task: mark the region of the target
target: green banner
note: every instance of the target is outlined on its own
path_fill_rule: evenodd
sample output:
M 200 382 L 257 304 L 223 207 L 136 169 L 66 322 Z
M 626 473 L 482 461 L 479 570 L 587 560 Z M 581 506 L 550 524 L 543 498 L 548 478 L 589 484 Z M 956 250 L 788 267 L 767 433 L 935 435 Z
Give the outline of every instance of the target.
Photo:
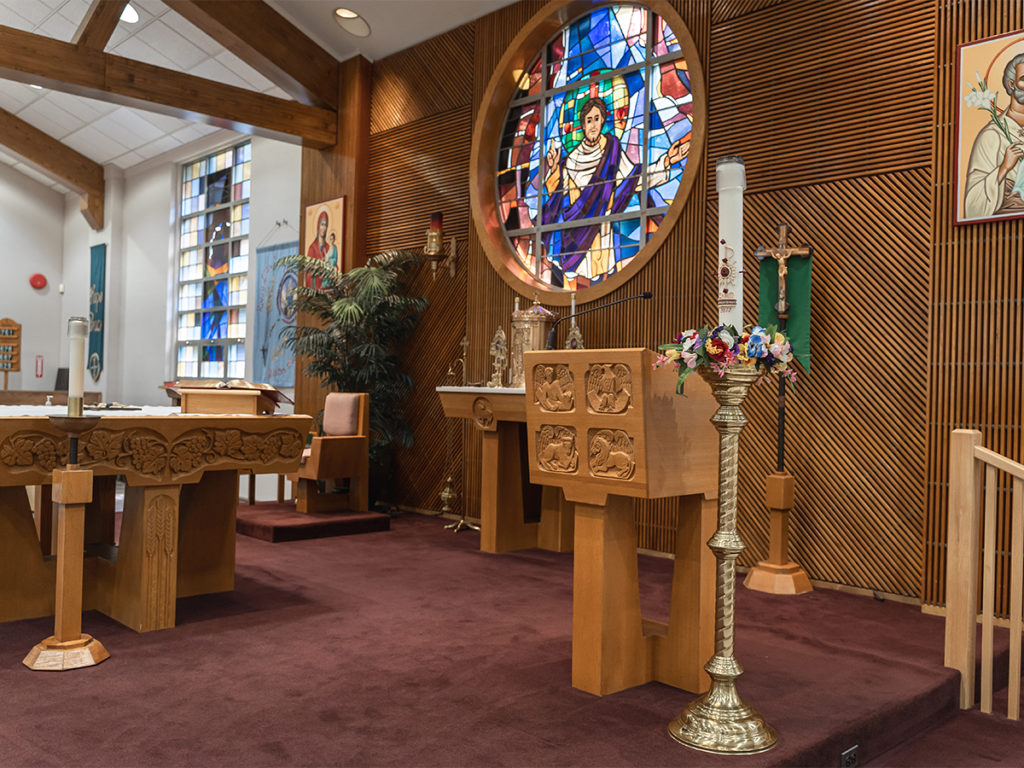
M 105 292 L 105 266 L 106 244 L 91 246 L 89 326 L 87 367 L 95 383 L 99 380 L 103 367 L 103 348 Z
M 810 371 L 811 363 L 810 334 L 812 257 L 804 258 L 791 258 L 787 260 L 786 299 L 789 304 L 788 318 L 785 331 L 791 340 L 795 358 L 806 371 Z M 760 262 L 759 275 L 759 299 L 758 322 L 761 326 L 780 325 L 777 310 L 779 277 L 778 262 L 772 258 L 765 258 Z

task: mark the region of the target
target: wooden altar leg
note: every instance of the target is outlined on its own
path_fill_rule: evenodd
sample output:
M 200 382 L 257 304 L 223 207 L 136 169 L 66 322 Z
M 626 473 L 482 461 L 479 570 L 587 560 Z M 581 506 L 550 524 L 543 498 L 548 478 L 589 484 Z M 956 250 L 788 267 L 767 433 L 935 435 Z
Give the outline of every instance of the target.
M 91 666 L 109 658 L 109 654 L 100 642 L 81 632 L 85 518 L 85 507 L 92 499 L 92 470 L 54 470 L 53 477 L 53 499 L 57 507 L 57 559 L 54 634 L 35 646 L 22 662 L 32 670 L 60 671 Z
M 54 611 L 55 591 L 55 562 L 44 560 L 25 488 L 18 486 L 0 487 L 0 622 L 52 615 Z
M 553 486 L 544 486 L 542 493 L 541 519 L 539 525 L 537 546 L 542 549 L 559 552 L 568 552 L 573 550 L 574 526 L 574 505 L 566 500 L 561 489 Z
M 538 523 L 525 523 L 524 518 L 523 470 L 521 464 L 520 423 L 499 421 L 495 430 L 483 432 L 481 471 L 481 551 L 497 553 L 536 547 Z
M 56 550 L 56 531 L 53 525 L 52 485 L 48 484 L 41 484 L 34 487 L 34 495 L 33 504 L 35 525 L 40 545 L 41 551 L 44 556 L 52 556 Z
M 181 597 L 227 591 L 234 589 L 238 472 L 234 470 L 207 471 L 199 483 L 187 485 L 182 490 L 180 499 L 178 568 L 177 573 L 177 595 Z
M 178 534 L 179 485 L 161 486 L 128 486 L 126 490 L 114 585 L 109 607 L 100 607 L 111 617 L 138 632 L 174 627 L 177 594 Z
M 695 693 L 706 691 L 710 686 L 710 679 L 703 667 L 714 653 L 716 559 L 707 544 L 717 527 L 717 500 L 708 500 L 699 494 L 679 498 L 670 618 L 666 635 L 654 638 L 654 680 Z
M 604 695 L 645 683 L 652 679 L 647 642 L 643 636 L 640 606 L 637 555 L 637 536 L 632 499 L 609 494 L 605 507 L 576 503 L 575 508 L 575 538 L 573 612 L 572 686 L 596 695 Z

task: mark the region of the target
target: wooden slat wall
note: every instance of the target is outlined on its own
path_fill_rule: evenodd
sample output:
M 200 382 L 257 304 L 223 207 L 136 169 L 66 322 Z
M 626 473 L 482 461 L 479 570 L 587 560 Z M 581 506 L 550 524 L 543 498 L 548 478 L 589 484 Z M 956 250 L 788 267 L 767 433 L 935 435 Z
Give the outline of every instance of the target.
M 1017 0 L 990 0 L 984 3 L 956 0 L 939 4 L 935 100 L 934 156 L 935 184 L 931 209 L 934 228 L 930 326 L 935 337 L 930 349 L 925 557 L 922 599 L 927 605 L 944 603 L 949 434 L 954 428 L 980 429 L 985 446 L 1018 461 L 1024 460 L 1024 432 L 1022 428 L 1024 389 L 1024 257 L 1021 250 L 1024 239 L 1024 224 L 1021 220 L 953 227 L 956 179 L 954 118 L 960 91 L 956 79 L 956 48 L 959 44 L 1024 28 L 1024 6 Z M 1008 613 L 1007 567 L 1009 491 L 1005 486 L 998 507 L 997 578 L 998 614 Z
M 651 289 L 657 298 L 586 318 L 580 324 L 589 347 L 659 344 L 677 331 L 713 319 L 713 257 L 717 223 L 714 159 L 740 153 L 747 162 L 746 236 L 748 321 L 756 314 L 756 246 L 771 243 L 780 221 L 815 246 L 814 371 L 800 380 L 790 400 L 788 462 L 798 481 L 792 536 L 793 553 L 812 578 L 908 595 L 939 599 L 945 506 L 946 436 L 956 426 L 977 426 L 994 449 L 1021 458 L 1022 341 L 1020 223 L 951 228 L 953 57 L 956 42 L 1023 27 L 1019 2 L 993 0 L 989 4 L 789 0 L 672 0 L 693 34 L 709 77 L 709 130 L 703 177 L 659 254 L 612 299 Z M 436 510 L 447 463 L 448 430 L 432 391 L 457 356 L 463 332 L 470 338 L 470 379 L 486 377 L 488 341 L 499 324 L 508 329 L 514 294 L 491 270 L 470 220 L 466 187 L 471 126 L 488 80 L 510 40 L 544 3 L 530 0 L 506 8 L 375 64 L 371 114 L 368 250 L 421 245 L 430 211 L 443 210 L 447 231 L 459 237 L 459 275 L 420 276 L 416 286 L 433 301 L 409 356 L 418 391 L 410 409 L 418 446 L 401 456 L 396 502 Z M 741 529 L 749 545 L 741 562 L 752 563 L 767 554 L 767 519 L 761 503 L 762 477 L 773 467 L 773 394 L 766 386 L 752 394 L 744 439 Z M 459 424 L 455 441 L 462 468 L 459 508 L 479 508 L 479 435 Z M 643 503 L 637 509 L 642 546 L 671 552 L 674 523 L 667 504 Z M 879 339 L 878 364 L 857 361 Z

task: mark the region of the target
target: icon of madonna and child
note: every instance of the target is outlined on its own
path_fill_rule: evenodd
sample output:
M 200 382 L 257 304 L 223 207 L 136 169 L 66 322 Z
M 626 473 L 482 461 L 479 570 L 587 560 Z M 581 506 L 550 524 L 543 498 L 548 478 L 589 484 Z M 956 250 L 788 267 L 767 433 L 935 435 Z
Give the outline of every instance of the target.
M 553 225 L 580 222 L 580 226 L 560 227 L 542 234 L 543 252 L 551 262 L 550 284 L 572 288 L 586 287 L 615 272 L 626 251 L 633 256 L 642 244 L 639 229 L 639 198 L 643 185 L 639 145 L 626 143 L 613 129 L 606 100 L 594 94 L 584 101 L 574 115 L 583 139 L 567 152 L 560 138 L 553 138 L 548 144 L 543 185 L 542 224 Z M 690 145 L 689 119 L 681 108 L 676 108 L 676 118 L 684 123 L 686 132 L 646 166 L 646 188 L 650 191 L 674 179 L 677 185 Z M 615 220 L 613 215 L 636 210 L 638 215 L 632 222 Z M 622 224 L 635 226 L 636 232 L 632 238 L 622 238 Z M 658 199 L 666 207 L 672 200 Z

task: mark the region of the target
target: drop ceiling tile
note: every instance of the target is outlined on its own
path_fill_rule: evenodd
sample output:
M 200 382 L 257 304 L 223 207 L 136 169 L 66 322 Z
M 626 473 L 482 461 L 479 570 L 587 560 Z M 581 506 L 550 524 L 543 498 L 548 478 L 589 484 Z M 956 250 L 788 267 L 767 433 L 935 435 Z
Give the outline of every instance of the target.
M 30 123 L 45 133 L 59 140 L 68 134 L 80 129 L 85 125 L 86 121 L 54 102 L 47 96 L 37 100 L 19 112 L 18 117 Z
M 209 133 L 217 129 L 215 127 L 197 123 L 193 123 L 178 131 L 172 134 L 173 138 L 185 144 L 200 138 Z
M 119 108 L 101 118 L 93 123 L 96 128 L 119 141 L 132 149 L 161 137 L 164 133 L 154 125 L 141 117 L 135 110 L 123 107 Z
M 225 50 L 216 55 L 214 59 L 232 71 L 246 83 L 246 87 L 252 90 L 263 91 L 273 86 L 273 83 L 238 57 L 229 51 Z
M 145 13 L 154 18 L 159 18 L 165 15 L 177 15 L 170 12 L 170 9 L 159 0 L 131 0 L 131 3 L 140 14 L 140 21 Z
M 42 97 L 44 92 L 33 89 L 22 83 L 0 79 L 0 106 L 10 112 L 15 113 Z
M 233 86 L 249 90 L 251 89 L 247 82 L 215 59 L 208 59 L 197 66 L 189 70 L 189 74 Z
M 36 30 L 37 33 L 64 42 L 71 42 L 77 30 L 77 25 L 60 14 L 51 14 Z
M 74 25 L 76 29 L 84 20 L 90 8 L 90 3 L 85 0 L 68 0 L 59 7 L 58 14 Z
M 122 169 L 127 169 L 147 159 L 132 150 L 111 160 L 112 164 Z
M 48 101 L 74 114 L 87 122 L 93 121 L 117 109 L 118 105 L 96 99 L 55 91 L 50 91 L 45 97 Z
M 112 158 L 122 155 L 127 151 L 128 147 L 112 138 L 105 133 L 97 129 L 94 125 L 90 124 L 64 138 L 63 143 L 101 164 L 108 163 Z
M 135 37 L 141 40 L 174 62 L 174 68 L 187 71 L 207 58 L 207 54 L 161 20 L 156 20 L 138 33 Z
M 3 25 L 24 31 L 32 31 L 35 24 L 17 11 L 26 0 L 20 0 L 20 2 L 4 2 L 0 8 L 0 21 Z
M 175 117 L 157 112 L 138 110 L 139 116 L 159 129 L 164 133 L 171 133 L 188 125 L 188 121 Z
M 224 49 L 218 42 L 180 15 L 171 11 L 161 18 L 162 22 L 177 32 L 210 56 L 214 55 Z
M 174 62 L 164 56 L 151 46 L 142 41 L 137 34 L 127 39 L 109 52 L 123 57 L 165 68 L 176 69 Z
M 172 136 L 164 136 L 137 148 L 133 151 L 147 159 L 154 157 L 177 148 L 181 146 L 181 142 Z
M 30 23 L 33 29 L 45 20 L 53 11 L 44 4 L 39 3 L 34 0 L 9 0 L 5 4 L 16 14 Z

